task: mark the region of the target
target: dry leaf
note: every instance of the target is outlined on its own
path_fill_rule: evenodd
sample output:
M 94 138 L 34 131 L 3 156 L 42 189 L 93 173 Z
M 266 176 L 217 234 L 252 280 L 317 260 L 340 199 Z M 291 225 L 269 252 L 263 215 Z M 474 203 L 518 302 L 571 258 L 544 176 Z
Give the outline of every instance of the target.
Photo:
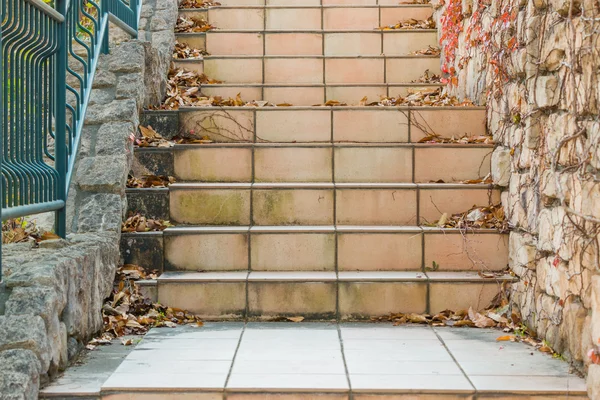
M 504 335 L 497 338 L 496 337 L 496 341 L 513 341 L 515 337 L 514 335 Z
M 301 316 L 297 316 L 293 317 L 287 317 L 286 319 L 292 322 L 298 323 L 303 321 L 305 318 Z

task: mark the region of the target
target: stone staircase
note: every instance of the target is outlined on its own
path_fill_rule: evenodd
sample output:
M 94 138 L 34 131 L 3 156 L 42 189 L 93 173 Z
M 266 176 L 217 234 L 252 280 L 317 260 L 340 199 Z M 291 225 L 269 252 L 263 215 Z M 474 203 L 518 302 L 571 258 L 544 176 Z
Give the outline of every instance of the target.
M 374 30 L 409 18 L 426 19 L 433 12 L 429 5 L 398 5 L 398 0 L 290 0 L 252 0 L 221 0 L 222 6 L 180 11 L 183 15 L 205 18 L 219 30 L 178 34 L 178 41 L 211 53 L 202 60 L 176 60 L 176 66 L 201 72 L 224 83 L 202 86 L 203 94 L 233 98 L 240 92 L 243 99 L 293 104 L 285 107 L 183 107 L 176 111 L 146 111 L 141 120 L 167 138 L 192 132 L 212 139 L 211 143 L 135 149 L 135 174 L 173 175 L 178 181 L 163 189 L 128 189 L 129 208 L 149 217 L 167 219 L 177 225 L 162 232 L 123 234 L 124 261 L 162 271 L 157 281 L 143 283 L 159 302 L 195 312 L 207 319 L 275 319 L 298 316 L 319 320 L 359 320 L 395 312 L 434 313 L 447 309 L 485 308 L 512 277 L 503 273 L 507 266 L 507 236 L 492 229 L 468 231 L 431 226 L 443 213 L 452 214 L 500 202 L 500 192 L 489 185 L 460 183 L 488 175 L 493 145 L 418 143 L 427 134 L 455 137 L 485 134 L 485 109 L 477 107 L 359 107 L 364 95 L 373 101 L 386 96 L 406 95 L 410 90 L 433 88 L 437 85 L 412 83 L 427 70 L 439 73 L 440 57 L 407 55 L 438 43 L 436 30 Z M 313 106 L 335 100 L 350 105 L 341 107 Z

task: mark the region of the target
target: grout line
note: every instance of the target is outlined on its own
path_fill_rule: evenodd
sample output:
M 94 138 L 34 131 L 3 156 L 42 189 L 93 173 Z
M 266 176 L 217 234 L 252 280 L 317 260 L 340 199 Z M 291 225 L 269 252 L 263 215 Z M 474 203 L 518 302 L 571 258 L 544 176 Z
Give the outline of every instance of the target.
M 338 333 L 338 338 L 343 362 L 347 380 L 348 386 L 348 398 L 349 400 L 353 400 L 353 395 L 350 377 L 349 374 L 347 363 L 345 355 L 344 347 L 339 320 L 336 324 L 337 329 Z
M 443 339 L 441 337 L 436 330 L 432 327 L 429 328 L 433 330 L 433 331 L 436 336 L 451 357 L 452 359 L 463 374 L 464 376 L 472 387 L 473 391 L 472 395 L 476 396 L 477 392 L 477 390 L 475 386 L 468 375 L 464 370 L 460 364 L 456 359 L 454 355 L 447 346 Z
M 233 368 L 239 349 L 241 346 L 242 341 L 245 331 L 247 323 L 248 322 L 244 322 L 244 323 L 237 346 L 236 347 L 234 354 L 229 371 L 227 375 L 223 390 L 223 396 L 224 400 L 228 399 L 227 398 L 227 388 L 232 372 Z

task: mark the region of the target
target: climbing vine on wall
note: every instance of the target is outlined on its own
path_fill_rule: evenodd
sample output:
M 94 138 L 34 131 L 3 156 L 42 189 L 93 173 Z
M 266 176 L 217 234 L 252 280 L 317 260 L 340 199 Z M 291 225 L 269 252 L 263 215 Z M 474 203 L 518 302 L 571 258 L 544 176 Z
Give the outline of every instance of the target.
M 456 54 L 459 43 L 459 36 L 462 31 L 462 0 L 444 0 L 447 2 L 445 11 L 441 18 L 441 29 L 440 44 L 443 50 L 442 71 L 445 75 L 441 82 L 449 85 L 456 86 L 458 82 L 454 64 L 456 59 Z

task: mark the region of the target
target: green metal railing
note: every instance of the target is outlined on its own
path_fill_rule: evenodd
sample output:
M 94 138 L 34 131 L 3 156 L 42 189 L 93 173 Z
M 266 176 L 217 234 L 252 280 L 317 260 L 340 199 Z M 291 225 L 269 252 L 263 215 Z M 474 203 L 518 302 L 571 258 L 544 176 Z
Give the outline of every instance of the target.
M 65 205 L 97 64 L 101 53 L 108 53 L 109 20 L 136 37 L 142 0 L 54 0 L 53 6 L 39 0 L 0 0 L 0 47 L 2 51 L 0 67 L 0 105 L 0 124 L 2 131 L 0 146 L 0 162 L 2 178 L 1 220 L 50 211 L 56 212 L 56 233 L 64 237 L 66 233 Z

